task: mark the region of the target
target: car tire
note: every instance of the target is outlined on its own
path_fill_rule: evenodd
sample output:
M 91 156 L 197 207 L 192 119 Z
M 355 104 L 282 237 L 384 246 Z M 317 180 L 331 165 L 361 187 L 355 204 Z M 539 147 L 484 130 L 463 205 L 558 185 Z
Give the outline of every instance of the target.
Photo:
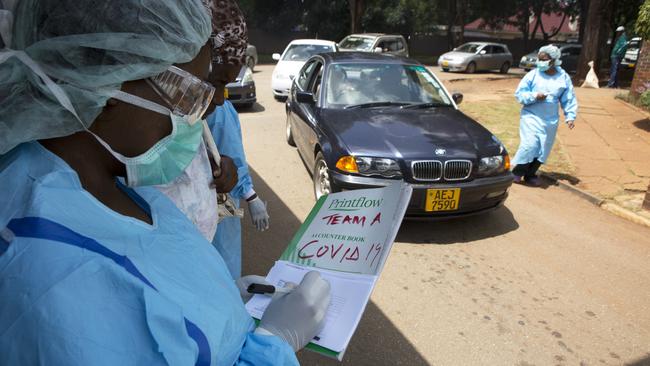
M 499 71 L 502 74 L 507 74 L 511 65 L 509 64 L 511 63 L 506 61 L 501 67 Z
M 339 192 L 340 190 L 334 183 L 331 178 L 327 165 L 321 152 L 318 152 L 316 156 L 312 178 L 313 182 L 315 198 L 320 199 L 323 195 L 331 193 Z
M 442 71 L 445 72 L 449 72 L 449 69 L 442 68 Z
M 296 147 L 291 128 L 291 126 L 288 112 L 287 114 L 286 123 L 286 140 L 289 146 Z
M 471 74 L 475 73 L 476 71 L 476 63 L 474 62 L 470 62 L 467 67 L 466 69 L 466 73 Z
M 531 69 L 529 68 L 525 68 L 523 69 L 527 72 L 531 71 Z
M 274 96 L 275 100 L 281 102 L 287 102 L 285 101 L 289 98 L 287 96 L 275 95 Z
M 255 66 L 256 66 L 255 61 L 253 57 L 247 57 L 246 61 L 246 65 L 253 73 Z

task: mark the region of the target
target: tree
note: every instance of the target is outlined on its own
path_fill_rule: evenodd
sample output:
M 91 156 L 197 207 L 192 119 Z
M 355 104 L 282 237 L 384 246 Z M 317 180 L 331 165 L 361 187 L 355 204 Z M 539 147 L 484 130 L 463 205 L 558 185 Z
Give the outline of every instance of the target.
M 647 85 L 650 81 L 650 73 L 638 70 L 642 68 L 642 63 L 645 64 L 650 58 L 650 42 L 645 41 L 642 47 L 639 55 L 631 90 L 631 95 L 634 97 L 638 97 L 640 91 L 639 88 L 640 85 Z M 636 33 L 645 39 L 650 38 L 650 1 L 647 0 L 641 5 L 635 27 Z M 642 207 L 646 210 L 650 211 L 650 184 L 649 184 Z
M 361 30 L 361 20 L 365 11 L 365 4 L 366 6 L 365 0 L 349 0 L 350 21 L 350 33 L 359 33 Z
M 608 35 L 607 26 L 608 22 L 614 2 L 613 0 L 590 0 L 583 38 L 583 45 L 578 63 L 577 72 L 574 79 L 580 84 L 584 80 L 588 71 L 588 62 L 593 61 L 595 70 L 600 70 L 600 66 L 603 64 L 601 55 L 599 55 L 599 51 L 606 43 Z

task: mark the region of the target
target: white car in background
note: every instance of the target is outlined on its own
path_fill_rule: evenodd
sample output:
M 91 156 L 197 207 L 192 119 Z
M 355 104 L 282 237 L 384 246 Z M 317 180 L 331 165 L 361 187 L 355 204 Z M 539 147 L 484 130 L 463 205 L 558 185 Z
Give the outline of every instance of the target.
M 335 42 L 325 40 L 309 39 L 302 39 L 291 41 L 282 54 L 274 53 L 271 57 L 278 62 L 273 72 L 272 77 L 271 85 L 273 93 L 276 99 L 284 99 L 288 96 L 292 83 L 293 79 L 298 73 L 306 61 L 312 56 L 320 53 L 337 52 L 337 46 Z

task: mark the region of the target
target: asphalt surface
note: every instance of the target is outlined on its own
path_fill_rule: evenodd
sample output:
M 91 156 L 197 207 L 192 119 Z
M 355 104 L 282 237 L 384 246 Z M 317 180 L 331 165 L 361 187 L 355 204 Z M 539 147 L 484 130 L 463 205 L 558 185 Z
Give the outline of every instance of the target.
M 505 207 L 486 215 L 441 222 L 404 222 L 387 263 L 345 357 L 344 365 L 650 365 L 650 230 L 616 217 L 557 187 L 535 188 L 514 186 Z M 261 65 L 255 73 L 259 102 L 255 107 L 240 114 L 247 157 L 258 194 L 268 203 L 271 220 L 271 229 L 260 234 L 254 230 L 247 215 L 244 219 L 244 274 L 265 274 L 284 249 L 314 203 L 311 179 L 296 151 L 285 143 L 285 105 L 274 100 L 270 90 L 271 66 Z M 336 365 L 340 363 L 303 350 L 298 356 L 303 365 Z M 479 81 L 492 78 L 493 74 L 471 75 Z M 442 74 L 457 77 L 463 74 Z

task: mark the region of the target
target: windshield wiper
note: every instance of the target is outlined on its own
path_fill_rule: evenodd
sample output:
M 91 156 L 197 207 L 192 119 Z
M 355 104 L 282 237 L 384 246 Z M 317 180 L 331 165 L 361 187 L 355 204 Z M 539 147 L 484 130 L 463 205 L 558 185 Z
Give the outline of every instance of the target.
M 448 104 L 439 102 L 428 102 L 424 103 L 417 103 L 405 105 L 400 108 L 403 109 L 419 109 L 423 108 L 444 107 L 449 107 L 452 105 Z
M 348 105 L 343 108 L 345 109 L 366 108 L 376 107 L 389 106 L 403 106 L 408 104 L 409 103 L 399 102 L 390 102 L 386 101 L 384 102 L 374 102 L 351 105 Z

